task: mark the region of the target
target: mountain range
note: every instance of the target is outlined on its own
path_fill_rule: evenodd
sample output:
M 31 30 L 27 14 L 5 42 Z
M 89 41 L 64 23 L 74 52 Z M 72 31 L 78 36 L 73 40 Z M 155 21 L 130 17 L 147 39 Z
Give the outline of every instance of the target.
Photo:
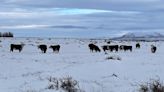
M 127 33 L 121 36 L 122 37 L 111 38 L 114 40 L 121 40 L 136 41 L 164 41 L 164 35 L 160 33 L 154 32 L 135 32 L 131 33 Z

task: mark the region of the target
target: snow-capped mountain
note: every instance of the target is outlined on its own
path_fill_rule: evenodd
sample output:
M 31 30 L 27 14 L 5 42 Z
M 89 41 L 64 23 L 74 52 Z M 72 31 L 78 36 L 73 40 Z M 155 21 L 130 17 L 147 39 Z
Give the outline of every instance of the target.
M 113 39 L 120 40 L 134 40 L 132 41 L 139 40 L 145 40 L 152 41 L 156 40 L 154 41 L 159 40 L 164 40 L 164 35 L 160 33 L 154 32 L 136 32 L 132 33 L 127 33 L 120 37 L 116 38 Z
M 158 38 L 164 37 L 164 35 L 163 35 L 160 33 L 155 32 L 151 33 L 145 33 L 141 32 L 138 32 L 134 33 L 128 33 L 122 36 L 122 38 L 155 38 L 153 37 Z

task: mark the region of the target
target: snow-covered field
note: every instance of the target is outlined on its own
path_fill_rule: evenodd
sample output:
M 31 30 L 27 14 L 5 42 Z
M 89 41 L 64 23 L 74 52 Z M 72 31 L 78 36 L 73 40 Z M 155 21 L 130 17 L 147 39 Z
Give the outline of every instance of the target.
M 48 79 L 50 77 L 62 78 L 63 77 L 70 76 L 79 82 L 79 87 L 86 92 L 138 92 L 139 84 L 147 82 L 151 79 L 159 79 L 164 80 L 164 42 L 141 42 L 141 49 L 137 49 L 133 48 L 133 52 L 128 52 L 130 51 L 125 52 L 121 51 L 117 52 L 110 52 L 106 54 L 102 51 L 99 53 L 91 53 L 88 47 L 90 40 L 68 39 L 52 39 L 30 38 L 1 38 L 0 47 L 0 92 L 57 92 L 56 90 L 52 90 L 46 89 L 49 84 Z M 40 44 L 46 44 L 49 46 L 55 44 L 61 44 L 61 49 L 59 54 L 53 53 L 51 49 L 48 49 L 47 53 L 43 54 L 36 46 Z M 10 52 L 10 43 L 24 43 L 25 45 L 22 52 L 20 54 L 18 51 Z M 124 44 L 131 45 L 135 47 L 136 42 L 113 42 L 110 44 Z M 151 44 L 157 45 L 157 52 L 153 55 L 150 50 Z M 117 56 L 121 58 L 121 60 L 107 60 L 106 58 L 110 56 Z M 96 45 L 101 46 L 107 44 L 102 40 L 98 40 Z M 112 76 L 116 74 L 118 76 Z

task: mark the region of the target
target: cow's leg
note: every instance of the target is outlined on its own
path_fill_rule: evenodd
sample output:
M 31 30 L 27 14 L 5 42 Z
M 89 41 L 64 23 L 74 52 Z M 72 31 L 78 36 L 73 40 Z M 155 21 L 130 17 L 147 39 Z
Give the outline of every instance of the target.
M 130 52 L 132 52 L 132 49 L 130 49 Z
M 13 49 L 11 47 L 10 52 L 13 52 Z
M 46 50 L 45 48 L 44 53 L 46 53 L 47 48 Z
M 20 48 L 19 51 L 20 53 L 22 50 L 22 48 Z
M 118 52 L 118 48 L 117 47 L 116 52 Z
M 104 53 L 105 51 L 105 49 L 103 48 Z
M 59 53 L 59 49 L 55 51 L 57 51 L 57 53 Z
M 44 53 L 44 51 L 45 50 L 41 49 L 41 52 Z
M 93 53 L 93 49 L 90 49 L 91 53 Z

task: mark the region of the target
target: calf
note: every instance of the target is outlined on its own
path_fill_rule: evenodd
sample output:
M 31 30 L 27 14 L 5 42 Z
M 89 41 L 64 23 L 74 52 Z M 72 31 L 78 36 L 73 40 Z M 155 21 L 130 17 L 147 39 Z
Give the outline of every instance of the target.
M 13 52 L 15 50 L 19 50 L 19 52 L 21 52 L 23 48 L 24 44 L 11 44 L 10 47 L 10 51 Z
M 54 51 L 52 52 L 59 52 L 60 48 L 60 45 L 52 45 L 48 48 L 50 48 Z
M 89 44 L 88 46 L 91 52 L 95 51 L 96 52 L 101 52 L 101 51 L 98 46 L 97 46 L 93 44 Z
M 47 49 L 47 45 L 43 44 L 42 45 L 38 45 L 38 49 L 39 49 L 43 52 L 41 53 L 46 53 Z

